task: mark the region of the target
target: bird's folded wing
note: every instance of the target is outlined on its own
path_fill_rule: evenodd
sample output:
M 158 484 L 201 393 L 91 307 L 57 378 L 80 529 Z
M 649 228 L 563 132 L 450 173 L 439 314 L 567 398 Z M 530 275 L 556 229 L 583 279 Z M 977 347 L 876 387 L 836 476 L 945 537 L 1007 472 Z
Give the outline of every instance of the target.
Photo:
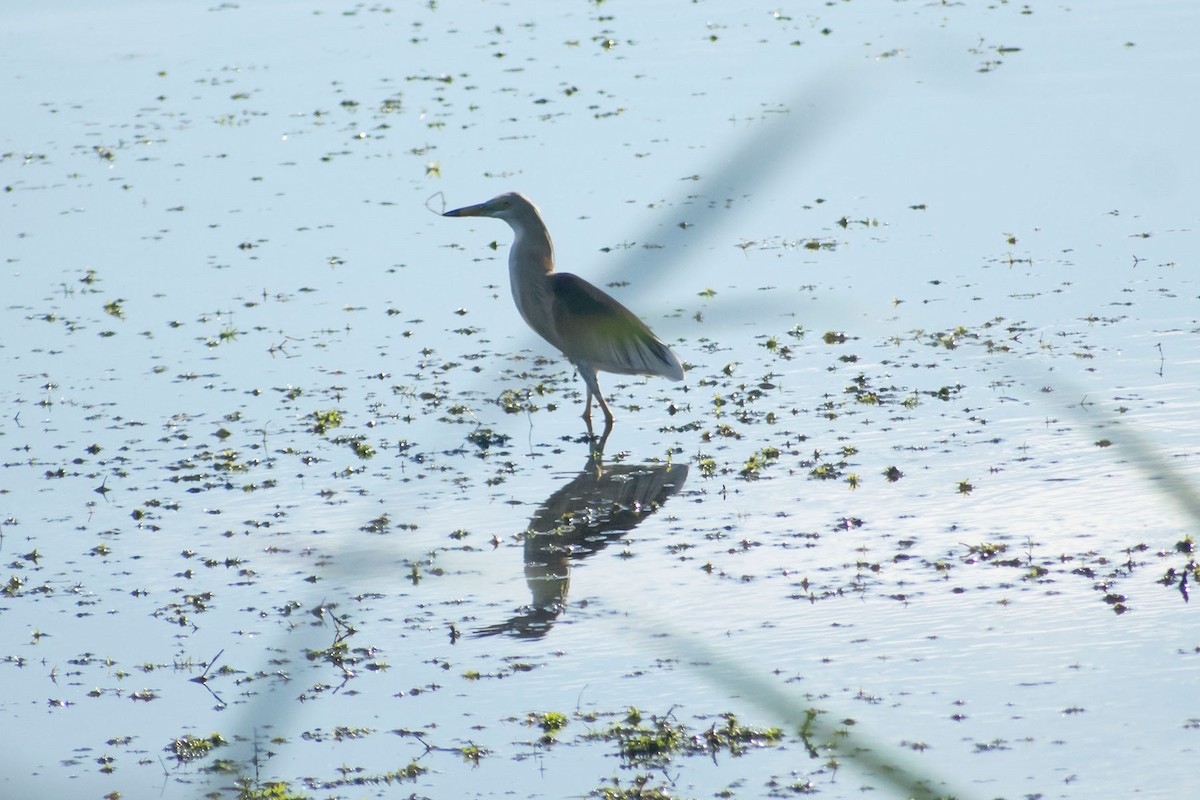
M 555 331 L 559 341 L 555 343 L 572 362 L 583 362 L 598 370 L 616 373 L 658 375 L 674 380 L 683 379 L 683 368 L 675 354 L 654 335 L 648 327 L 617 300 L 578 276 L 568 273 L 554 273 L 548 276 L 552 292 L 551 307 Z

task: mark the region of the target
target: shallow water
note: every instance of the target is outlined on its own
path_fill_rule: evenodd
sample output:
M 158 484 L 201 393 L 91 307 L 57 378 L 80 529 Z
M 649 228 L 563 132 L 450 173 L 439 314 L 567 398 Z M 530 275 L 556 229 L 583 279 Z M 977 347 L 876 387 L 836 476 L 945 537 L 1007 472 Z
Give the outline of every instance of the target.
M 644 778 L 680 797 L 858 796 L 866 786 L 902 795 L 864 748 L 961 797 L 1157 796 L 1184 784 L 1200 717 L 1194 689 L 1197 630 L 1178 583 L 1197 516 L 1198 284 L 1190 259 L 1196 222 L 1193 89 L 1200 66 L 1188 37 L 1197 12 L 1186 4 L 1094 4 L 1085 9 L 897 3 L 766 9 L 707 4 L 430 5 L 128 4 L 106 9 L 18 4 L 2 27 L 10 124 L 0 131 L 0 223 L 7 288 L 0 325 L 5 384 L 0 670 L 10 728 L 6 793 L 191 797 L 278 782 L 307 796 L 581 796 Z M 432 213 L 518 188 L 542 206 L 563 269 L 584 274 L 639 312 L 690 366 L 685 384 L 601 376 L 619 420 L 597 475 L 579 420 L 581 382 L 518 319 L 505 286 L 508 230 L 496 220 L 443 220 Z M 733 712 L 743 725 L 784 727 L 783 740 L 744 752 L 631 760 L 604 733 L 635 708 L 699 736 Z M 180 758 L 174 740 L 218 733 L 227 745 Z M 551 742 L 529 715 L 553 710 L 568 720 Z M 807 708 L 822 711 L 812 742 L 796 733 Z

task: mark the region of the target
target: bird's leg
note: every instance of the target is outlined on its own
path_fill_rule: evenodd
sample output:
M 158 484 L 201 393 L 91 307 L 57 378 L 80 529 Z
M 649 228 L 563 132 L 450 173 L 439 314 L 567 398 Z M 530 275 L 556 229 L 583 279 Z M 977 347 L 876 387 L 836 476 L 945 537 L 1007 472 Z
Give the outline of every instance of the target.
M 586 424 L 590 435 L 592 431 L 591 414 L 591 409 L 593 394 L 590 382 L 588 382 L 586 397 L 585 408 L 582 417 Z
M 587 395 L 583 417 L 588 427 L 589 433 L 592 433 L 591 418 L 591 405 L 594 396 L 604 415 L 606 431 L 610 430 L 613 424 L 614 418 L 600 390 L 595 369 L 586 364 L 577 364 L 577 370 L 585 382 L 587 389 Z
M 613 418 L 601 394 L 589 387 L 583 418 L 586 424 L 590 448 L 589 465 L 595 465 L 597 479 L 601 476 L 602 472 L 600 465 L 606 443 L 613 428 Z M 590 412 L 591 400 L 594 393 L 605 415 L 605 424 L 602 435 L 597 439 L 593 427 Z
M 596 398 L 600 407 L 604 414 L 606 425 L 605 423 L 606 432 L 611 430 L 614 422 L 614 417 L 601 393 L 599 391 L 597 386 L 596 394 Z

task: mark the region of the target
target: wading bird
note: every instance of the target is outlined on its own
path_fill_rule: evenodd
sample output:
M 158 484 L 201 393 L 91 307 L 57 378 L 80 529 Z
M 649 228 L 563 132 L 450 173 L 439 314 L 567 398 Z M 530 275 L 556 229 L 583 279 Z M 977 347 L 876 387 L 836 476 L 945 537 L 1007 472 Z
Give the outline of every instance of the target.
M 536 206 L 520 193 L 505 193 L 483 203 L 445 212 L 448 217 L 493 217 L 507 222 L 515 234 L 509 257 L 509 271 L 512 294 L 519 313 L 532 329 L 560 351 L 573 363 L 588 388 L 583 418 L 591 431 L 591 404 L 594 396 L 605 416 L 605 434 L 611 429 L 614 418 L 598 386 L 597 371 L 625 374 L 660 375 L 676 382 L 684 378 L 684 369 L 678 358 L 639 318 L 611 296 L 573 273 L 555 273 L 552 240 Z

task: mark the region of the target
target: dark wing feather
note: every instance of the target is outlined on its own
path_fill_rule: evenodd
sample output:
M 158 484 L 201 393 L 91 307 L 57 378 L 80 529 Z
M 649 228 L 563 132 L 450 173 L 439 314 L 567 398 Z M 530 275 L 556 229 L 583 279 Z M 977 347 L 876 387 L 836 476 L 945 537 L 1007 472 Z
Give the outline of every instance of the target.
M 654 335 L 646 325 L 618 301 L 578 276 L 568 273 L 554 273 L 548 276 L 552 292 L 551 305 L 554 327 L 558 340 L 555 344 L 574 362 L 587 364 L 596 369 L 613 373 L 659 375 L 675 380 L 683 379 L 683 368 L 675 354 Z

